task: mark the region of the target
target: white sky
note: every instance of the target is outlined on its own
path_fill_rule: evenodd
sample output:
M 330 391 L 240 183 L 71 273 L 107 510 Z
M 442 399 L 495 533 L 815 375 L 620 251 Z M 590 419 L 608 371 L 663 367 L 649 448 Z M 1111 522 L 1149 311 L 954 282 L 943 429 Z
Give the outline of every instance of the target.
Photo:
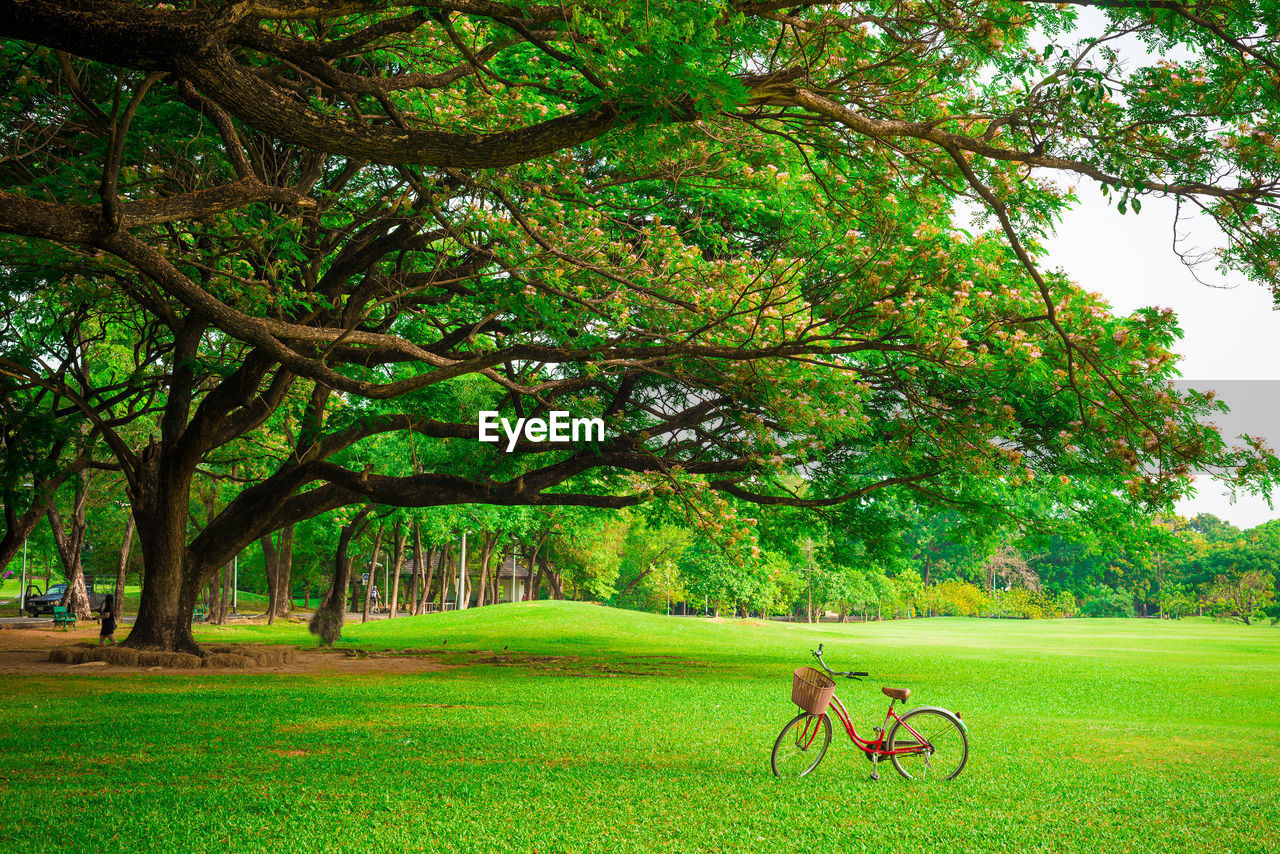
M 1197 388 L 1214 388 L 1232 408 L 1232 416 L 1218 420 L 1225 434 L 1267 435 L 1273 447 L 1280 447 L 1280 359 L 1276 359 L 1280 336 L 1280 313 L 1274 309 L 1271 295 L 1262 287 L 1223 277 L 1210 264 L 1196 269 L 1199 278 L 1217 287 L 1200 284 L 1172 250 L 1174 203 L 1170 200 L 1145 198 L 1141 215 L 1120 215 L 1093 185 L 1082 181 L 1077 190 L 1082 203 L 1068 216 L 1049 245 L 1050 265 L 1063 268 L 1083 288 L 1103 294 L 1117 314 L 1127 314 L 1144 305 L 1173 307 L 1186 337 L 1173 349 L 1184 355 L 1179 367 L 1184 379 Z M 1198 495 L 1178 504 L 1178 512 L 1188 517 L 1206 511 L 1245 528 L 1280 516 L 1280 492 L 1276 493 L 1277 509 L 1271 510 L 1263 499 L 1243 495 L 1232 504 L 1220 484 L 1202 476 L 1197 483 Z M 1197 225 L 1190 242 L 1203 251 L 1216 248 L 1218 236 L 1213 228 Z

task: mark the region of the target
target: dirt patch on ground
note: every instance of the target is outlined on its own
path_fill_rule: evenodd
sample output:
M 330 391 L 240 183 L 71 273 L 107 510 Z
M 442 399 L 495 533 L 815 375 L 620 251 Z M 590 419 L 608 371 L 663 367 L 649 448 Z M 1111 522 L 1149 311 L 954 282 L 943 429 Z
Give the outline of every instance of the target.
M 210 644 L 205 646 L 208 655 L 204 661 L 195 656 L 183 656 L 181 660 L 153 660 L 146 654 L 118 647 L 98 647 L 96 626 L 69 630 L 48 628 L 0 630 L 0 675 L 40 675 L 90 673 L 96 675 L 189 670 L 199 667 L 202 673 L 407 673 L 440 671 L 454 665 L 438 650 L 413 650 L 370 652 L 359 650 L 304 648 L 239 644 Z M 151 654 L 179 656 L 183 654 Z
M 104 664 L 121 667 L 145 668 L 158 667 L 176 669 L 200 669 L 204 668 L 245 669 L 287 665 L 295 662 L 297 652 L 294 648 L 283 646 L 258 646 L 243 644 L 205 645 L 203 656 L 180 652 L 167 652 L 136 650 L 121 646 L 80 643 L 70 646 L 62 646 L 51 649 L 48 657 L 50 662 L 72 665 Z
M 188 672 L 198 668 L 202 674 L 230 673 L 373 674 L 411 674 L 474 666 L 512 667 L 547 675 L 603 678 L 656 676 L 709 665 L 674 656 L 631 656 L 606 662 L 574 656 L 535 655 L 493 650 L 423 649 L 335 649 L 303 648 L 280 645 L 205 644 L 206 658 L 175 653 L 142 653 L 120 647 L 96 645 L 96 626 L 69 630 L 46 628 L 0 630 L 0 675 L 103 674 L 125 674 L 151 672 Z

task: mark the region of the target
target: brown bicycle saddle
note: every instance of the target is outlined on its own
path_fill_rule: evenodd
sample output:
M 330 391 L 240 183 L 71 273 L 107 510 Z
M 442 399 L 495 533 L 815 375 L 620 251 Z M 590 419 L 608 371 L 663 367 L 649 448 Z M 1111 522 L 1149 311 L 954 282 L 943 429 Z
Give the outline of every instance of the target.
M 883 694 L 895 700 L 906 702 L 910 695 L 910 689 L 902 689 L 898 688 L 882 687 Z

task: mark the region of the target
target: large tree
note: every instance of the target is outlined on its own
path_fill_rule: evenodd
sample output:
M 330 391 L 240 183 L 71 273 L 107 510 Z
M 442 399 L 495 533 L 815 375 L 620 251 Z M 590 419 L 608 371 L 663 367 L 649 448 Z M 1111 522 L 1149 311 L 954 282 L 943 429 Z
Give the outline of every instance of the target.
M 1173 318 L 1154 311 L 1116 320 L 1098 299 L 1037 266 L 1038 241 L 1071 199 L 1052 174 L 1085 175 L 1115 192 L 1122 213 L 1153 193 L 1173 195 L 1214 215 L 1232 240 L 1225 258 L 1265 281 L 1276 277 L 1275 22 L 1255 7 L 1110 2 L 1102 30 L 1079 39 L 1072 9 L 1033 3 L 578 2 L 561 4 L 280 0 L 159 4 L 58 0 L 0 5 L 4 76 L 0 204 L 10 311 L 32 313 L 32 272 L 77 286 L 75 304 L 90 312 L 123 299 L 139 314 L 135 352 L 160 355 L 166 367 L 159 424 L 140 448 L 116 423 L 151 416 L 149 374 L 68 387 L 39 345 L 3 355 L 14 388 L 63 395 L 116 458 L 126 478 L 146 570 L 133 646 L 194 649 L 188 620 L 201 585 L 252 540 L 337 507 L 360 503 L 626 506 L 662 492 L 687 496 L 711 515 L 727 509 L 706 491 L 769 504 L 825 505 L 892 485 L 945 501 L 978 479 L 1080 478 L 1157 503 L 1178 492 L 1194 462 L 1236 463 L 1193 418 L 1206 404 L 1171 390 Z M 605 442 L 476 444 L 476 412 L 487 408 L 513 418 L 562 409 L 608 421 Z M 256 472 L 204 526 L 192 523 L 192 488 L 205 466 L 248 461 Z M 1122 32 L 1138 32 L 1157 48 L 1180 45 L 1191 61 L 1122 60 L 1111 45 Z M 968 231 L 957 210 L 984 210 L 991 230 Z M 784 486 L 798 471 L 816 486 L 804 496 Z

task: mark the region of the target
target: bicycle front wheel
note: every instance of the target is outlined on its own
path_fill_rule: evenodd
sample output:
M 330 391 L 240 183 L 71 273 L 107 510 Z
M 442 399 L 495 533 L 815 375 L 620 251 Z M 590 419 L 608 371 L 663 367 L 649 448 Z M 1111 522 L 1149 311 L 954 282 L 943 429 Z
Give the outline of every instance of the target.
M 923 708 L 906 713 L 892 728 L 888 737 L 888 749 L 892 751 L 907 749 L 902 753 L 893 753 L 890 758 L 894 767 L 904 778 L 925 781 L 942 781 L 954 779 L 965 767 L 968 751 L 967 736 L 962 727 L 951 716 L 935 709 Z
M 774 745 L 771 760 L 771 766 L 775 776 L 790 777 L 803 777 L 816 768 L 824 756 L 832 740 L 832 725 L 829 715 L 814 715 L 802 711 L 783 728 Z

